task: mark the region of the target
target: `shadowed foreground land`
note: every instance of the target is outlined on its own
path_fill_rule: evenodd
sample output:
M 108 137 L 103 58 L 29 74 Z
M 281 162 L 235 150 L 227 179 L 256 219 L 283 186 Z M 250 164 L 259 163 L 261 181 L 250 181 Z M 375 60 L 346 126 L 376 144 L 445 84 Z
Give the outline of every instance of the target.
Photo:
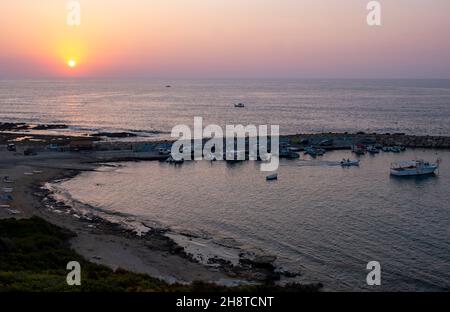
M 70 248 L 69 239 L 73 237 L 74 233 L 51 224 L 37 217 L 19 220 L 13 219 L 0 220 L 0 291 L 29 291 L 34 292 L 69 291 L 138 292 L 168 292 L 183 291 L 187 292 L 198 291 L 202 292 L 221 291 L 246 291 L 257 292 L 261 291 L 288 292 L 310 292 L 319 290 L 322 285 L 303 285 L 293 284 L 282 287 L 269 285 L 253 286 L 226 287 L 200 282 L 195 282 L 190 285 L 170 284 L 143 274 L 138 274 L 119 269 L 114 271 L 105 266 L 95 264 L 86 260 Z M 81 264 L 82 276 L 82 286 L 68 286 L 66 282 L 67 273 L 66 266 L 69 261 L 77 261 Z

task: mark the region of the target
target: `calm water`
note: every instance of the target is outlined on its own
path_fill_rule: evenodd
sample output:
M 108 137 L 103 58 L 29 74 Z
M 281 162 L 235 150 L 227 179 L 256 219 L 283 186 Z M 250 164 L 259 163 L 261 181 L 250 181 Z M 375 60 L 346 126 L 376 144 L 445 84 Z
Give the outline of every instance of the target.
M 403 132 L 418 134 L 450 135 L 450 80 L 311 80 L 289 81 L 247 80 L 207 81 L 105 80 L 0 81 L 0 121 L 23 121 L 39 123 L 64 123 L 70 125 L 73 131 L 89 132 L 98 130 L 115 131 L 145 130 L 140 135 L 152 137 L 166 137 L 177 123 L 192 125 L 194 116 L 203 116 L 205 123 L 224 124 L 279 124 L 283 134 L 324 131 L 350 131 Z M 232 105 L 237 102 L 245 102 L 248 106 L 244 109 L 235 109 Z M 173 88 L 165 88 L 170 83 Z
M 114 218 L 127 222 L 135 221 L 172 228 L 171 236 L 201 260 L 214 255 L 234 261 L 241 250 L 277 255 L 277 266 L 283 269 L 302 273 L 301 281 L 320 281 L 333 290 L 364 290 L 367 261 L 380 260 L 383 270 L 382 287 L 376 290 L 431 290 L 450 289 L 450 194 L 450 153 L 441 151 L 439 156 L 444 160 L 439 176 L 420 179 L 392 179 L 388 173 L 389 163 L 395 159 L 409 160 L 420 156 L 433 161 L 438 157 L 432 151 L 408 151 L 400 155 L 384 154 L 374 157 L 363 157 L 361 168 L 342 169 L 336 161 L 349 156 L 347 152 L 333 152 L 318 160 L 283 161 L 279 170 L 280 180 L 269 184 L 257 164 L 250 162 L 231 166 L 221 162 L 189 162 L 178 168 L 162 163 L 128 163 L 117 169 L 106 168 L 101 172 L 83 174 L 58 186 L 60 191 L 76 200 L 102 209 Z M 0 81 L 0 121 L 21 121 L 39 123 L 66 123 L 72 132 L 113 131 L 133 131 L 150 138 L 167 137 L 173 126 L 180 124 L 192 125 L 194 116 L 204 117 L 204 123 L 227 124 L 278 124 L 283 134 L 324 131 L 404 132 L 413 134 L 450 135 L 450 80 L 363 80 L 239 81 L 73 80 L 41 81 Z M 246 102 L 246 109 L 234 109 L 235 102 Z M 122 219 L 117 213 L 129 215 Z
M 331 152 L 315 160 L 303 156 L 300 160 L 282 161 L 279 171 L 279 181 L 267 182 L 257 163 L 249 162 L 231 165 L 223 162 L 188 162 L 179 167 L 157 162 L 127 163 L 122 167 L 83 174 L 58 186 L 62 190 L 69 192 L 74 199 L 112 213 L 120 212 L 132 215 L 148 224 L 155 222 L 172 229 L 172 236 L 194 253 L 206 256 L 216 253 L 222 257 L 231 259 L 240 250 L 259 252 L 278 256 L 276 263 L 280 268 L 302 273 L 300 281 L 321 281 L 331 290 L 365 290 L 366 264 L 374 259 L 382 264 L 382 286 L 376 290 L 450 290 L 450 151 L 410 150 L 400 154 L 383 153 L 379 155 L 361 157 L 361 168 L 341 168 L 337 162 L 344 157 L 353 157 L 346 151 Z M 389 164 L 395 160 L 408 160 L 421 157 L 433 161 L 439 156 L 443 162 L 438 176 L 400 179 L 389 176 Z M 195 234 L 196 238 L 186 238 L 179 233 Z

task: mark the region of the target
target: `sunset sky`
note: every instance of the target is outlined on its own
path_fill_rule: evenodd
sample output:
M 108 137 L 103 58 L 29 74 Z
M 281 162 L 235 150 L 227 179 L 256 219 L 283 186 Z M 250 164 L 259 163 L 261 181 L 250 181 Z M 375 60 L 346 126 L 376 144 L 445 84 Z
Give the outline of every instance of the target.
M 450 78 L 450 0 L 382 0 L 382 27 L 369 27 L 366 23 L 366 7 L 368 0 L 112 0 L 81 0 L 81 26 L 69 27 L 66 23 L 66 0 L 6 0 L 0 2 L 0 78 L 37 77 L 73 77 L 226 78 Z M 73 69 L 68 66 L 69 59 L 77 62 Z

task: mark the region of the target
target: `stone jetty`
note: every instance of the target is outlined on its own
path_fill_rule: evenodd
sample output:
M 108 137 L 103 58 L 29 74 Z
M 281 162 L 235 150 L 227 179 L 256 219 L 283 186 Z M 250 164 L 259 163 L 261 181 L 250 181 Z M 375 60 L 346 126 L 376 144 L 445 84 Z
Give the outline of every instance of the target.
M 368 145 L 373 144 L 379 144 L 383 146 L 402 146 L 410 148 L 450 148 L 450 137 L 446 136 L 427 136 L 409 135 L 401 133 L 390 134 L 390 133 L 383 134 L 371 133 L 373 134 L 361 133 L 354 134 L 348 133 L 322 133 L 318 134 L 300 134 L 281 137 L 280 141 L 286 141 L 290 144 L 298 144 L 302 143 L 306 145 L 318 145 L 322 142 L 327 140 L 332 141 L 331 148 L 340 149 L 351 148 L 352 145 L 360 143 Z

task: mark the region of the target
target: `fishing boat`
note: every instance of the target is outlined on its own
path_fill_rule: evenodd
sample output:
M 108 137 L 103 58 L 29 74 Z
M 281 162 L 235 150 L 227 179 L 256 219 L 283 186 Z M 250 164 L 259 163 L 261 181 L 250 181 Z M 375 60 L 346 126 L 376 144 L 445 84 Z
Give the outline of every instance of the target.
M 281 150 L 279 156 L 281 157 L 279 158 L 296 159 L 300 157 L 300 155 L 298 153 L 290 151 L 288 148 L 286 148 Z
M 360 155 L 365 155 L 366 149 L 365 151 L 365 146 L 361 144 L 357 144 L 352 146 L 352 150 L 355 154 Z
M 234 107 L 237 108 L 244 108 L 245 106 L 245 104 L 243 103 L 238 103 L 234 104 Z
M 379 149 L 378 149 L 374 146 L 369 146 L 367 149 L 367 151 L 371 154 L 376 154 L 380 153 Z
M 318 156 L 323 156 L 326 152 L 326 150 L 324 149 L 319 149 L 321 148 L 317 149 L 316 148 L 316 152 Z
M 344 159 L 340 162 L 341 166 L 345 167 L 358 166 L 359 166 L 360 162 L 359 160 L 352 160 L 348 159 Z
M 7 150 L 13 152 L 17 151 L 16 150 L 16 148 L 15 144 L 8 144 L 7 146 Z
M 387 147 L 383 147 L 383 152 L 388 152 L 401 153 L 399 152 L 404 151 L 404 148 L 403 148 L 399 146 L 395 146 L 389 147 L 389 146 Z
M 410 176 L 429 175 L 434 174 L 439 167 L 439 159 L 436 163 L 432 163 L 422 160 L 416 160 L 408 162 L 402 162 L 392 163 L 390 171 L 391 175 L 396 176 Z
M 298 146 L 295 146 L 291 147 L 286 148 L 291 152 L 299 152 L 303 149 L 302 148 Z
M 305 147 L 304 150 L 305 154 L 308 154 L 313 157 L 319 156 L 323 156 L 324 155 L 326 151 L 323 149 L 311 147 Z
M 11 194 L 7 193 L 6 194 L 0 195 L 0 200 L 9 202 L 14 200 L 13 196 Z
M 159 154 L 162 155 L 169 155 L 171 154 L 171 150 L 166 148 L 159 148 Z
M 184 163 L 184 159 L 182 158 L 178 160 L 174 159 L 171 155 L 168 159 L 167 157 L 166 163 L 175 164 L 180 164 Z
M 6 183 L 13 183 L 15 182 L 11 180 L 9 176 L 4 176 L 3 178 L 3 182 Z
M 267 182 L 268 181 L 271 181 L 279 179 L 278 178 L 278 174 L 273 174 L 266 177 Z

